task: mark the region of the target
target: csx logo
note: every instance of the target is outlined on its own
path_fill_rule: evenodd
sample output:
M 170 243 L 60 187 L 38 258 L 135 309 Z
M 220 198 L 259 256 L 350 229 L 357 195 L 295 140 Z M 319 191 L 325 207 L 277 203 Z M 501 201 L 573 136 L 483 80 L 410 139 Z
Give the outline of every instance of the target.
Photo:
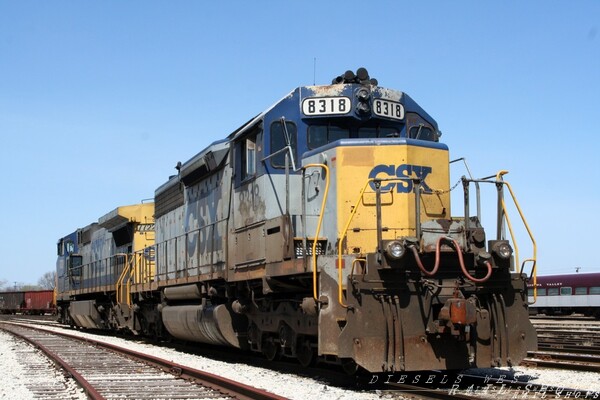
M 387 183 L 382 181 L 381 191 L 391 191 L 395 188 L 398 193 L 411 193 L 414 189 L 414 184 L 412 179 L 419 179 L 422 188 L 422 192 L 427 194 L 432 193 L 432 189 L 426 184 L 426 177 L 432 172 L 432 168 L 427 166 L 421 166 L 408 164 L 394 165 L 382 165 L 374 166 L 369 175 L 369 179 L 380 179 L 382 180 L 395 178 L 406 179 L 401 181 Z M 370 185 L 373 190 L 376 190 L 375 183 L 371 181 Z

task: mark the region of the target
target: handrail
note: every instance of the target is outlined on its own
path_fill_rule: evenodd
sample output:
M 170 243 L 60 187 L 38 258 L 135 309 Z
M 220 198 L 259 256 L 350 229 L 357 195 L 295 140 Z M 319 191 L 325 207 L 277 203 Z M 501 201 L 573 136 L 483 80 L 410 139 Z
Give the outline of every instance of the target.
M 317 257 L 316 250 L 321 227 L 325 210 L 326 202 L 328 195 L 330 180 L 329 167 L 325 164 L 321 164 L 316 163 L 312 164 L 308 164 L 302 168 L 305 172 L 307 168 L 324 168 L 326 175 L 326 182 L 325 193 L 324 193 L 316 231 L 315 236 L 313 240 L 312 252 L 313 266 L 313 298 L 318 301 L 317 280 Z M 303 203 L 306 199 L 302 199 Z M 303 233 L 306 235 L 306 232 Z
M 362 200 L 367 187 L 374 181 L 383 182 L 403 181 L 412 180 L 411 178 L 390 178 L 384 179 L 368 178 L 365 183 L 361 191 L 357 201 L 353 207 L 349 219 L 340 235 L 338 243 L 338 301 L 341 306 L 348 309 L 348 305 L 343 302 L 342 265 L 342 247 L 343 242 L 346 237 L 348 229 L 355 215 Z
M 508 188 L 514 203 L 532 242 L 533 250 L 533 257 L 529 259 L 524 260 L 520 272 L 522 273 L 526 262 L 533 261 L 531 277 L 533 277 L 533 303 L 535 303 L 537 299 L 537 270 L 536 266 L 537 262 L 537 245 L 529 226 L 517 200 L 510 184 L 502 179 L 502 176 L 509 172 L 505 170 L 501 170 L 496 175 L 496 182 L 504 185 Z M 510 220 L 507 213 L 505 202 L 502 196 L 501 201 L 502 209 L 507 222 L 513 243 L 515 247 L 516 265 L 518 265 L 518 248 Z
M 114 258 L 121 257 L 125 257 L 125 261 L 123 269 L 117 281 L 115 289 L 116 289 L 116 295 L 117 303 L 119 304 L 123 303 L 123 295 L 122 290 L 123 282 L 125 279 L 126 274 L 128 274 L 129 270 L 129 255 L 125 253 L 118 253 L 114 255 Z M 127 305 L 130 305 L 130 301 L 129 296 L 125 296 Z
M 349 226 L 357 211 L 363 197 L 365 191 L 368 185 L 376 179 L 374 178 L 369 178 L 366 182 L 361 191 L 357 201 L 355 205 L 353 206 L 351 214 L 340 236 L 338 243 L 338 301 L 340 305 L 344 308 L 348 308 L 348 305 L 343 302 L 342 265 L 342 254 L 343 242 L 346 236 Z

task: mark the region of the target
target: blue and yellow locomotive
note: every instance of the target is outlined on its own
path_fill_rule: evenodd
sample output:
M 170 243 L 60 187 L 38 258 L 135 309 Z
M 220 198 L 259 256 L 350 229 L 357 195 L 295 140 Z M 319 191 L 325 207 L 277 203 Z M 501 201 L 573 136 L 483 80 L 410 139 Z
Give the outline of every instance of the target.
M 447 146 L 441 143 L 437 123 L 407 94 L 378 86 L 363 68 L 336 78 L 331 85 L 299 87 L 222 140 L 215 142 L 186 162 L 177 164 L 177 174 L 158 188 L 144 215 L 115 211 L 99 220 L 107 249 L 103 261 L 90 258 L 71 262 L 78 252 L 63 252 L 59 303 L 63 322 L 85 327 L 123 329 L 159 337 L 168 335 L 185 340 L 236 347 L 262 353 L 270 360 L 281 356 L 298 359 L 304 366 L 319 361 L 341 364 L 348 371 L 363 369 L 378 372 L 500 366 L 517 363 L 536 347 L 536 333 L 528 319 L 526 276 L 516 269 L 512 247 L 500 228 L 496 239 L 488 241 L 477 216 L 469 215 L 470 179 L 463 178 L 466 216 L 452 216 L 450 205 L 450 160 Z M 153 245 L 137 247 L 135 233 L 152 234 Z M 96 284 L 90 279 L 105 262 L 108 279 Z M 478 180 L 496 185 L 501 199 L 505 183 L 499 173 L 495 180 Z M 503 223 L 506 209 L 498 209 L 498 222 Z

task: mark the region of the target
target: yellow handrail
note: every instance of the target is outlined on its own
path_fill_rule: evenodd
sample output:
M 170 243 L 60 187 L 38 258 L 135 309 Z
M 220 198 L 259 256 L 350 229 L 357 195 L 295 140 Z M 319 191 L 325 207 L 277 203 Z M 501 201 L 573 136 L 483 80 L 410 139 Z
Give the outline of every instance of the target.
M 129 255 L 124 253 L 115 254 L 115 258 L 118 257 L 125 257 L 125 264 L 122 271 L 116 284 L 116 289 L 117 303 L 119 304 L 123 303 L 123 295 L 122 290 L 123 282 L 130 269 Z M 127 294 L 125 301 L 129 307 L 131 304 L 130 299 Z M 129 294 L 130 284 L 128 281 L 127 290 Z
M 312 250 L 313 270 L 313 298 L 318 301 L 317 280 L 317 254 L 316 250 L 321 227 L 324 214 L 325 210 L 326 202 L 328 195 L 330 181 L 329 170 L 328 166 L 324 164 L 308 164 L 302 168 L 305 170 L 312 167 L 317 168 L 321 167 L 325 170 L 326 176 L 326 184 L 325 191 L 323 197 L 322 203 L 315 236 L 313 240 Z
M 342 257 L 343 242 L 346 236 L 349 226 L 357 211 L 363 197 L 365 191 L 368 185 L 376 179 L 374 178 L 369 178 L 361 190 L 360 195 L 357 201 L 353 207 L 351 214 L 340 236 L 338 244 L 338 302 L 342 307 L 346 308 L 349 306 L 343 302 L 343 292 Z
M 521 267 L 521 273 L 526 262 L 531 261 L 533 262 L 532 270 L 533 284 L 533 303 L 535 303 L 537 299 L 537 270 L 536 266 L 537 262 L 537 245 L 529 226 L 517 200 L 510 184 L 502 179 L 502 176 L 509 172 L 505 170 L 500 170 L 496 176 L 496 181 L 506 185 L 525 227 L 532 242 L 533 250 L 533 257 L 523 261 L 523 265 Z M 513 243 L 515 247 L 516 265 L 518 265 L 518 248 L 515 236 L 513 232 L 511 223 L 507 213 L 505 202 L 503 196 L 501 199 L 501 203 Z
M 343 241 L 346 237 L 349 226 L 354 217 L 363 198 L 365 192 L 370 183 L 375 181 L 386 182 L 403 182 L 409 179 L 407 178 L 393 178 L 383 179 L 369 178 L 364 185 L 357 200 L 357 201 L 353 207 L 351 214 L 342 232 L 341 231 L 338 247 L 338 302 L 342 307 L 347 308 L 348 306 L 343 301 L 343 285 L 342 281 L 343 277 L 342 270 L 342 247 Z

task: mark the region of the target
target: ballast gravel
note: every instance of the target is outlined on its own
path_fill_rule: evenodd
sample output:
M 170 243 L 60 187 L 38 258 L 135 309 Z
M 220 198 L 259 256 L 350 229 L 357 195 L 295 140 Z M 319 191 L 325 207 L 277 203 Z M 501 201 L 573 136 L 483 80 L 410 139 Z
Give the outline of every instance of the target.
M 341 400 L 402 399 L 398 394 L 392 395 L 373 390 L 356 391 L 331 386 L 312 378 L 283 374 L 263 368 L 219 361 L 166 348 L 162 348 L 141 342 L 136 342 L 116 337 L 100 336 L 77 331 L 69 331 L 69 333 L 113 344 L 149 354 L 193 368 L 206 371 L 256 387 L 264 389 L 287 398 L 303 400 L 315 398 L 323 398 Z M 514 368 L 501 368 L 474 370 L 484 375 L 492 377 L 502 377 L 508 382 L 513 379 L 526 380 L 534 384 L 546 385 L 550 388 L 561 387 L 581 390 L 577 396 L 565 392 L 560 398 L 593 398 L 600 399 L 600 373 L 553 370 L 518 366 Z M 24 378 L 31 374 L 24 369 L 19 358 L 20 347 L 10 335 L 0 331 L 0 368 L 3 372 L 0 376 L 0 398 L 13 399 L 28 399 L 33 398 Z M 530 393 L 520 398 L 544 398 L 542 393 Z M 48 326 L 47 329 L 65 331 L 61 328 Z M 551 399 L 556 397 L 548 395 Z
M 31 345 L 16 338 L 12 335 L 0 330 L 0 399 L 61 399 L 84 400 L 88 398 L 73 378 L 68 377 L 59 369 L 40 351 Z

